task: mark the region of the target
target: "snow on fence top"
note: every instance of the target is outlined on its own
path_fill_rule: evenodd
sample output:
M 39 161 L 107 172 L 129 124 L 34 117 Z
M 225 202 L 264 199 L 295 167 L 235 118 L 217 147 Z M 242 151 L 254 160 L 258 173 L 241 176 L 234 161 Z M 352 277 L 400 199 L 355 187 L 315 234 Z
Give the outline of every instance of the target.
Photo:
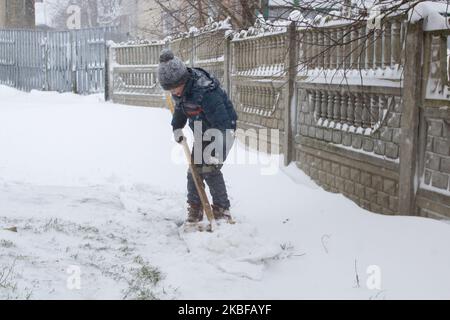
M 423 25 L 424 31 L 450 30 L 450 22 L 449 18 L 450 14 L 450 6 L 448 2 L 443 2 L 423 1 L 414 6 L 408 13 L 408 19 L 411 23 L 415 23 L 423 19 L 424 23 Z
M 164 45 L 165 43 L 164 41 L 158 40 L 135 39 L 134 39 L 128 41 L 117 43 L 113 41 L 109 41 L 108 40 L 107 45 L 114 48 L 127 47 L 136 47 L 150 45 Z
M 273 22 L 267 21 L 262 17 L 264 16 L 259 15 L 255 22 L 254 26 L 246 30 L 242 30 L 233 34 L 233 41 L 238 41 L 244 39 L 253 38 L 270 35 L 285 33 L 287 29 L 287 26 L 292 22 L 288 20 L 278 20 Z
M 189 32 L 182 32 L 175 35 L 166 37 L 163 41 L 167 43 L 175 40 L 197 36 L 221 30 L 227 31 L 232 29 L 230 22 L 231 18 L 229 17 L 223 20 L 219 21 L 214 21 L 210 16 L 207 23 L 204 27 L 199 28 L 195 27 L 190 27 Z

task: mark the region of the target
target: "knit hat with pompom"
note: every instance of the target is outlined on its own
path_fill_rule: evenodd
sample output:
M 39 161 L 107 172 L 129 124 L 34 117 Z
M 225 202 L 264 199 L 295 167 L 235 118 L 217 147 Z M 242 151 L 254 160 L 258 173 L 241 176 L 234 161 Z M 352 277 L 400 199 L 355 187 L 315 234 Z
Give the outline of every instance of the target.
M 189 73 L 187 68 L 185 64 L 179 58 L 174 56 L 173 52 L 169 49 L 164 49 L 160 55 L 160 63 L 158 67 L 158 76 L 159 82 L 161 86 L 164 90 L 170 90 L 179 86 L 183 84 L 187 81 L 189 77 Z

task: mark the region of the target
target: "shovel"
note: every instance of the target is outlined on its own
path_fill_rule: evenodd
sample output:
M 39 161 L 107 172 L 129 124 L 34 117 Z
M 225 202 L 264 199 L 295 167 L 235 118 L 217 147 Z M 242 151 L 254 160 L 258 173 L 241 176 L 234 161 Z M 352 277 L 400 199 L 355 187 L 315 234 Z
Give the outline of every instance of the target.
M 210 232 L 214 231 L 215 227 L 215 220 L 211 206 L 205 191 L 205 189 L 199 174 L 196 167 L 192 162 L 191 153 L 190 149 L 185 138 L 183 138 L 181 142 L 183 149 L 189 165 L 189 169 L 193 177 L 194 183 L 196 187 L 198 193 L 201 200 L 202 206 L 205 213 L 209 222 L 209 224 L 206 230 Z M 166 93 L 166 100 L 170 110 L 173 115 L 175 106 L 174 105 L 170 94 Z

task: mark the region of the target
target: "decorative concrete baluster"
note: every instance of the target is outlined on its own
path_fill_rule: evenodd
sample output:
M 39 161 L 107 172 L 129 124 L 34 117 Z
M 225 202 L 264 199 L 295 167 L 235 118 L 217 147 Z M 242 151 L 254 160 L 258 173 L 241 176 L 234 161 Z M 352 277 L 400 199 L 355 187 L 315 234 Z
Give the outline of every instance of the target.
M 328 68 L 332 69 L 336 69 L 337 67 L 337 51 L 338 53 L 337 46 L 337 41 L 338 33 L 337 29 L 334 29 L 329 32 L 325 34 L 326 39 L 325 43 L 327 47 L 325 49 L 327 53 L 327 56 Z
M 358 47 L 359 43 L 358 37 L 359 39 L 359 33 L 358 29 L 354 26 L 352 29 L 351 34 L 351 58 L 352 56 L 351 63 L 351 68 L 354 69 L 358 69 L 359 53 Z
M 366 34 L 367 24 L 365 23 L 360 26 L 358 36 L 359 34 L 358 47 L 358 65 L 360 70 L 365 69 L 366 67 L 366 49 L 367 51 L 366 44 Z
M 317 120 L 321 117 L 321 113 L 322 97 L 323 93 L 319 90 L 314 91 L 316 92 L 315 97 L 316 97 L 315 102 L 314 109 L 315 119 Z
M 361 127 L 362 125 L 362 105 L 361 96 L 358 92 L 356 95 L 355 93 L 355 120 L 354 122 L 356 127 Z
M 254 101 L 254 105 L 257 109 L 258 113 L 259 116 L 262 106 L 262 98 L 263 88 L 259 88 L 258 86 L 254 86 L 253 89 Z
M 351 68 L 351 30 L 347 28 L 345 28 L 343 29 L 344 41 L 344 49 L 343 56 L 344 54 L 343 61 L 344 59 L 344 64 L 343 68 L 346 70 L 350 68 Z
M 237 51 L 237 42 L 232 42 L 230 46 L 231 48 L 230 50 L 231 54 L 231 58 L 233 62 L 231 65 L 232 65 L 232 68 L 231 73 L 233 73 L 239 71 L 239 54 Z
M 303 46 L 304 48 L 304 60 L 308 68 L 311 68 L 311 62 L 310 60 L 312 55 L 311 50 L 312 34 L 310 30 L 309 32 L 308 30 L 303 33 L 304 34 L 305 42 Z
M 241 57 L 240 42 L 238 41 L 234 41 L 236 42 L 231 42 L 231 57 L 232 61 L 231 65 L 232 73 L 239 73 L 241 69 Z
M 308 106 L 309 106 L 308 110 L 312 116 L 314 115 L 317 102 L 317 99 L 320 99 L 319 92 L 318 90 L 310 90 L 312 91 L 308 91 Z
M 233 52 L 235 59 L 236 72 L 240 72 L 242 69 L 242 55 L 241 42 L 237 41 L 232 44 Z
M 252 105 L 257 108 L 258 111 L 260 107 L 260 100 L 259 102 L 260 97 L 259 93 L 258 86 L 252 86 Z
M 340 97 L 341 97 L 340 108 L 340 117 L 339 119 L 341 124 L 344 124 L 347 120 L 347 116 L 348 100 L 348 96 L 346 93 L 342 93 Z
M 331 121 L 333 118 L 333 109 L 334 103 L 333 105 L 334 99 L 334 94 L 332 91 L 328 91 L 328 98 L 326 112 L 325 118 L 326 118 Z
M 255 46 L 254 59 L 255 63 L 254 67 L 258 69 L 259 70 L 261 70 L 263 66 L 262 60 L 262 56 L 264 52 L 262 46 L 262 39 L 259 38 L 255 40 Z
M 387 22 L 383 25 L 383 68 L 386 68 L 391 66 L 391 24 L 389 21 L 385 21 Z
M 388 103 L 387 96 L 383 94 L 380 94 L 380 95 L 376 97 L 376 104 L 378 105 L 379 113 L 379 121 L 381 122 L 385 113 L 386 111 L 387 113 Z
M 272 37 L 268 37 L 267 41 L 269 46 L 270 46 L 269 56 L 270 58 L 270 66 L 273 67 L 276 63 L 277 58 L 276 57 L 276 43 L 274 38 Z
M 240 97 L 242 105 L 244 110 L 246 110 L 248 106 L 248 94 L 249 96 L 248 88 L 247 86 L 243 86 L 241 87 L 240 88 Z
M 371 124 L 372 126 L 379 122 L 380 120 L 380 109 L 379 98 L 377 95 L 371 94 L 370 96 L 370 100 L 371 120 Z
M 312 48 L 312 52 L 311 67 L 314 68 L 318 67 L 318 61 L 319 51 L 318 40 L 319 32 L 315 31 L 313 31 L 312 34 L 312 42 L 311 44 Z
M 383 53 L 383 37 L 382 30 L 376 29 L 374 30 L 375 52 L 375 68 L 380 68 L 382 67 Z
M 242 70 L 244 73 L 247 69 L 247 42 L 249 41 L 244 40 L 239 43 L 241 43 L 242 55 Z
M 337 32 L 337 36 L 336 55 L 336 67 L 337 69 L 341 69 L 344 68 L 344 51 L 343 40 L 344 29 L 339 28 L 336 32 Z
M 247 56 L 246 71 L 247 69 L 250 73 L 250 75 L 252 75 L 251 71 L 253 66 L 252 58 L 253 44 L 253 39 L 250 39 L 246 41 L 247 43 Z
M 252 51 L 252 39 L 250 39 L 246 41 L 247 45 L 246 56 L 246 70 L 251 71 L 252 67 L 251 53 Z
M 391 35 L 392 33 L 391 42 L 391 65 L 394 66 L 397 64 L 400 64 L 401 56 L 401 45 L 400 22 L 397 20 L 393 20 L 392 24 L 391 25 Z
M 264 107 L 264 101 L 265 89 L 267 88 L 255 86 L 254 88 L 255 100 L 254 98 L 255 102 L 256 111 L 259 116 L 263 116 L 265 114 L 263 114 L 265 110 Z
M 262 52 L 261 47 L 261 39 L 256 39 L 254 42 L 254 46 L 253 59 L 254 61 L 253 68 L 261 69 L 259 67 L 261 66 L 259 56 L 260 58 L 260 53 Z
M 336 92 L 334 98 L 334 105 L 333 116 L 333 120 L 336 124 L 337 123 L 340 121 L 341 97 L 339 93 L 340 92 Z
M 238 43 L 239 61 L 239 71 L 242 72 L 245 70 L 244 65 L 245 64 L 244 57 L 245 50 L 243 41 L 239 41 Z
M 246 107 L 253 107 L 252 102 L 252 88 L 250 86 L 246 86 L 245 90 L 246 98 Z
M 258 114 L 260 115 L 264 115 L 263 112 L 265 111 L 266 103 L 265 99 L 266 97 L 266 92 L 265 94 L 266 88 L 264 87 L 255 87 L 256 95 L 256 106 L 258 109 Z
M 368 31 L 367 38 L 366 42 L 367 50 L 366 60 L 367 59 L 366 65 L 367 69 L 373 69 L 375 66 L 375 62 L 374 64 L 375 58 L 375 44 L 374 40 L 376 35 L 373 29 L 369 30 Z
M 143 64 L 149 65 L 152 64 L 152 55 L 151 48 L 153 47 L 149 46 L 147 46 L 143 48 L 144 50 L 145 60 Z
M 160 51 L 160 47 L 153 46 L 149 46 L 150 50 L 149 55 L 150 56 L 149 60 L 149 64 L 157 64 L 160 62 L 155 60 L 159 52 L 157 51 Z
M 285 48 L 285 40 L 286 34 L 281 34 L 283 35 L 278 35 L 276 36 L 277 40 L 277 44 L 278 56 L 277 54 L 278 59 L 277 64 L 281 66 L 283 63 L 284 65 L 284 60 L 286 55 Z
M 353 94 L 349 93 L 348 97 L 347 112 L 347 122 L 349 125 L 353 125 L 355 120 L 355 106 L 354 99 L 355 101 Z
M 250 86 L 246 86 L 245 88 L 246 102 L 245 106 L 248 108 L 252 108 L 252 88 Z
M 325 119 L 327 115 L 327 111 L 328 93 L 326 91 L 322 91 L 322 95 L 321 110 L 321 118 L 324 119 Z
M 324 55 L 324 69 L 329 69 L 331 64 L 330 48 L 331 44 L 330 35 L 328 32 L 324 32 L 324 45 L 323 49 Z
M 370 127 L 370 95 L 366 94 L 362 94 L 361 98 L 362 108 L 362 126 L 363 128 L 367 128 Z
M 244 86 L 240 86 L 238 87 L 240 103 L 242 104 L 242 107 L 243 111 L 246 109 L 247 105 L 247 96 L 246 87 Z
M 136 66 L 137 65 L 142 64 L 142 59 L 146 58 L 145 57 L 143 51 L 143 47 L 141 46 L 142 47 L 137 47 L 137 50 L 133 50 L 136 52 L 137 60 Z
M 264 70 L 266 66 L 265 57 L 267 54 L 266 48 L 265 47 L 263 39 L 262 41 L 261 39 L 259 43 L 258 58 L 258 66 L 261 67 L 262 70 Z
M 327 114 L 326 117 L 327 119 L 331 121 L 333 119 L 334 105 L 334 92 L 330 91 L 328 94 Z
M 408 21 L 402 20 L 400 23 L 400 65 L 404 66 L 405 65 L 406 53 L 406 47 L 405 49 L 406 43 L 406 36 L 408 28 Z
M 317 48 L 318 53 L 317 60 L 317 64 L 316 64 L 318 68 L 324 68 L 324 35 L 322 31 L 320 29 L 317 33 L 318 37 L 317 38 Z
M 129 64 L 133 65 L 134 63 L 134 58 L 132 48 L 127 48 L 128 62 Z
M 297 62 L 300 67 L 303 67 L 305 55 L 304 50 L 304 34 L 303 32 L 299 32 L 298 34 L 297 43 L 297 51 L 298 55 L 297 58 Z M 299 69 L 299 67 L 296 68 Z
M 281 63 L 284 58 L 284 54 L 283 39 L 281 35 L 276 35 L 275 37 L 274 35 L 275 50 L 276 54 L 275 55 L 275 65 L 277 66 Z

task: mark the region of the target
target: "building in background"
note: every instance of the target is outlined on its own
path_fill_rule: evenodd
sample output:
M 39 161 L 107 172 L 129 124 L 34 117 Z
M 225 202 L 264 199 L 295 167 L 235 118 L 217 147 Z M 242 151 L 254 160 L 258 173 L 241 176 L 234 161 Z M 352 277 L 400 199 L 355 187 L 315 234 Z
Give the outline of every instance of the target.
M 72 28 L 72 29 L 119 25 L 125 29 L 129 29 L 132 22 L 132 16 L 136 10 L 136 0 L 38 0 L 36 3 L 36 25 L 56 29 L 61 29 Z
M 17 28 L 35 28 L 35 0 L 0 0 L 0 27 Z
M 130 31 L 131 35 L 140 38 L 152 40 L 161 39 L 166 35 L 165 28 L 167 28 L 167 21 L 164 20 L 164 13 L 160 5 L 154 0 L 135 0 L 135 9 L 133 13 L 132 18 L 133 23 Z M 170 2 L 178 2 L 173 0 Z

